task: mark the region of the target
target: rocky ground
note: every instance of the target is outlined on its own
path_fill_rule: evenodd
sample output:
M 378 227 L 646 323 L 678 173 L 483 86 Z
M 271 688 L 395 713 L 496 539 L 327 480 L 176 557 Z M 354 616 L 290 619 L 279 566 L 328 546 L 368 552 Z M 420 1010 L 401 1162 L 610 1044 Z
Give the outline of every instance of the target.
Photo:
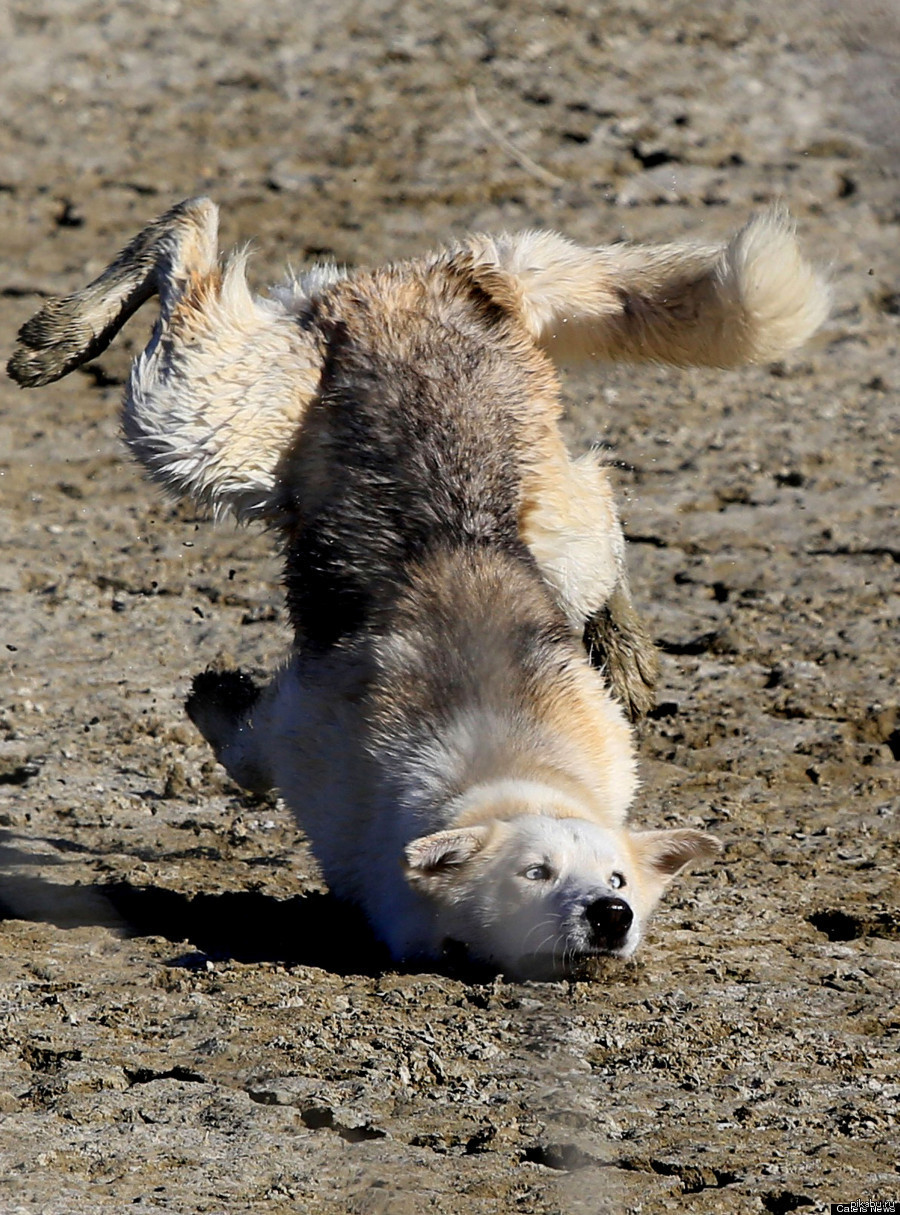
M 191 674 L 219 656 L 253 667 L 274 663 L 289 641 L 269 538 L 209 522 L 161 499 L 123 455 L 115 417 L 123 377 L 148 328 L 139 317 L 111 352 L 67 381 L 27 395 L 0 381 L 0 900 L 0 1212 L 156 1212 L 463 1213 L 788 1212 L 861 1197 L 898 1197 L 898 802 L 898 223 L 900 21 L 895 7 L 755 0 L 573 0 L 569 3 L 353 0 L 227 4 L 219 0 L 14 0 L 0 12 L 0 335 L 4 353 L 42 296 L 81 286 L 136 229 L 180 197 L 207 191 L 222 205 L 224 243 L 255 238 L 258 282 L 320 254 L 358 265 L 419 251 L 470 228 L 552 225 L 579 239 L 720 237 L 771 198 L 788 199 L 810 254 L 831 269 L 834 317 L 815 345 L 781 365 L 725 374 L 597 368 L 566 381 L 572 445 L 606 441 L 620 469 L 635 591 L 664 653 L 658 706 L 642 732 L 641 824 L 701 824 L 725 839 L 725 856 L 672 891 L 638 961 L 604 965 L 591 982 L 525 985 L 448 973 L 395 973 L 351 914 L 333 904 L 281 805 L 251 800 L 226 781 L 180 708 Z

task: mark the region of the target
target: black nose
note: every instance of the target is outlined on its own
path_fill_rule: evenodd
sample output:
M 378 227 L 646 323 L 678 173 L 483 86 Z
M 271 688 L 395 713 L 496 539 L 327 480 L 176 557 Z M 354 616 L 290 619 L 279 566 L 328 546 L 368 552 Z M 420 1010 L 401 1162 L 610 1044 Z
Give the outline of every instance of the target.
M 599 898 L 586 907 L 584 913 L 591 926 L 595 947 L 603 949 L 615 949 L 622 946 L 633 919 L 633 912 L 629 905 L 621 898 Z

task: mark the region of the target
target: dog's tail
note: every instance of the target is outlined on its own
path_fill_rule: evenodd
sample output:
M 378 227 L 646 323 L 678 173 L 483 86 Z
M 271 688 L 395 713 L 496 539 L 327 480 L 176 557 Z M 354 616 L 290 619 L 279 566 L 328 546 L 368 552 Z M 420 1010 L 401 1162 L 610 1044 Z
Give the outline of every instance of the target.
M 50 301 L 20 329 L 19 343 L 7 365 L 10 376 L 24 387 L 50 384 L 103 351 L 133 313 L 152 296 L 159 295 L 160 313 L 150 343 L 133 365 L 123 407 L 123 429 L 130 448 L 154 478 L 175 494 L 184 494 L 220 513 L 229 509 L 240 518 L 261 517 L 278 522 L 282 508 L 277 466 L 291 446 L 322 369 L 320 353 L 284 302 L 253 298 L 246 282 L 244 254 L 234 255 L 220 267 L 217 251 L 218 208 L 207 198 L 194 198 L 178 204 L 137 234 L 100 276 L 80 291 Z M 296 310 L 301 292 L 298 284 L 291 305 Z
M 532 335 L 557 359 L 594 358 L 622 361 L 657 361 L 674 365 L 728 367 L 776 360 L 806 341 L 827 318 L 831 296 L 823 277 L 802 257 L 788 212 L 778 206 L 754 218 L 723 246 L 621 244 L 589 249 L 579 248 L 556 234 L 535 232 L 499 238 L 477 238 L 468 245 L 473 271 L 494 298 L 519 312 Z

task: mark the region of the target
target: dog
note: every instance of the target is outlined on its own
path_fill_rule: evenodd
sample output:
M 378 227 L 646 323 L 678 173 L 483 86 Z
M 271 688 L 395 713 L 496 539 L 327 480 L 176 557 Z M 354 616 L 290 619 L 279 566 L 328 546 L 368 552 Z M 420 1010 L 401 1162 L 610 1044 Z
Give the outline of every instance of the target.
M 161 311 L 148 345 L 133 366 L 122 413 L 126 443 L 154 480 L 220 514 L 264 521 L 279 533 L 285 555 L 286 596 L 296 642 L 287 665 L 262 689 L 241 672 L 206 672 L 196 678 L 186 709 L 233 779 L 253 791 L 278 789 L 303 829 L 333 893 L 359 904 L 397 962 L 425 965 L 456 941 L 474 958 L 516 978 L 570 975 L 596 955 L 632 956 L 667 885 L 688 863 L 715 856 L 720 841 L 697 829 L 637 830 L 626 823 L 637 782 L 630 719 L 651 703 L 656 653 L 629 595 L 621 528 L 607 470 L 593 453 L 573 460 L 562 444 L 556 362 L 582 357 L 725 367 L 777 359 L 806 340 L 828 315 L 828 289 L 800 253 L 787 214 L 775 209 L 752 220 L 724 246 L 618 244 L 583 249 L 550 232 L 471 237 L 432 255 L 366 272 L 320 265 L 258 297 L 248 290 L 243 252 L 218 261 L 216 206 L 201 197 L 178 204 L 140 233 L 93 283 L 70 296 L 50 300 L 23 328 L 7 370 L 23 387 L 47 384 L 100 353 L 143 302 L 158 294 Z

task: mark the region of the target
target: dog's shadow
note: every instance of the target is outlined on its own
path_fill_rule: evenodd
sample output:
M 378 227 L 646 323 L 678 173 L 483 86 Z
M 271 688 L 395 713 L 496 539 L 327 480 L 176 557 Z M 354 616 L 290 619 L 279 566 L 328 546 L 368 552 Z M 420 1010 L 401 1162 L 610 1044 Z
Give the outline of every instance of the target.
M 168 964 L 202 968 L 207 962 L 229 959 L 246 963 L 276 962 L 287 966 L 300 965 L 322 968 L 338 974 L 376 976 L 391 968 L 390 956 L 373 935 L 360 911 L 327 893 L 314 893 L 283 900 L 258 892 L 237 892 L 187 895 L 154 887 L 137 887 L 124 881 L 94 888 L 112 908 L 132 936 L 157 935 L 179 944 L 188 943 L 193 947 L 173 957 Z
M 27 870 L 61 863 L 61 858 L 30 852 L 5 839 L 0 840 L 0 920 L 15 919 L 51 924 L 64 929 L 86 926 L 104 926 L 127 936 L 159 936 L 182 948 L 174 953 L 169 964 L 203 968 L 207 961 L 226 960 L 320 967 L 342 975 L 359 974 L 375 976 L 393 968 L 386 948 L 376 939 L 360 911 L 327 893 L 313 893 L 282 900 L 263 893 L 247 891 L 212 894 L 187 894 L 151 885 L 143 886 L 128 882 L 70 884 Z
M 53 867 L 65 864 L 62 852 L 90 852 L 89 848 L 64 839 L 23 840 L 14 833 L 0 830 L 0 921 L 13 920 L 50 924 L 62 929 L 103 926 L 125 937 L 162 937 L 178 947 L 165 961 L 170 966 L 201 970 L 217 960 L 315 967 L 342 976 L 378 977 L 388 973 L 417 973 L 422 965 L 397 963 L 372 931 L 361 910 L 325 891 L 282 899 L 255 891 L 188 894 L 152 885 L 140 885 L 126 881 L 83 883 L 52 880 Z M 441 959 L 428 961 L 427 970 L 477 987 L 492 980 L 497 972 L 471 958 L 462 945 L 448 940 Z M 28 872 L 39 867 L 49 873 Z
M 209 962 L 232 960 L 244 963 L 272 963 L 319 968 L 338 975 L 378 977 L 387 973 L 419 971 L 421 966 L 397 964 L 371 930 L 362 912 L 327 892 L 313 893 L 282 899 L 252 891 L 187 894 L 155 886 L 141 886 L 126 881 L 64 884 L 27 871 L 30 866 L 62 864 L 62 859 L 21 849 L 6 832 L 0 832 L 0 920 L 19 920 L 51 924 L 62 929 L 90 926 L 104 926 L 126 937 L 162 937 L 177 947 L 165 964 L 190 969 L 206 969 Z M 488 981 L 495 973 L 469 958 L 463 947 L 449 941 L 441 961 L 428 963 L 428 970 L 475 985 Z M 58 849 L 64 841 L 46 840 Z

